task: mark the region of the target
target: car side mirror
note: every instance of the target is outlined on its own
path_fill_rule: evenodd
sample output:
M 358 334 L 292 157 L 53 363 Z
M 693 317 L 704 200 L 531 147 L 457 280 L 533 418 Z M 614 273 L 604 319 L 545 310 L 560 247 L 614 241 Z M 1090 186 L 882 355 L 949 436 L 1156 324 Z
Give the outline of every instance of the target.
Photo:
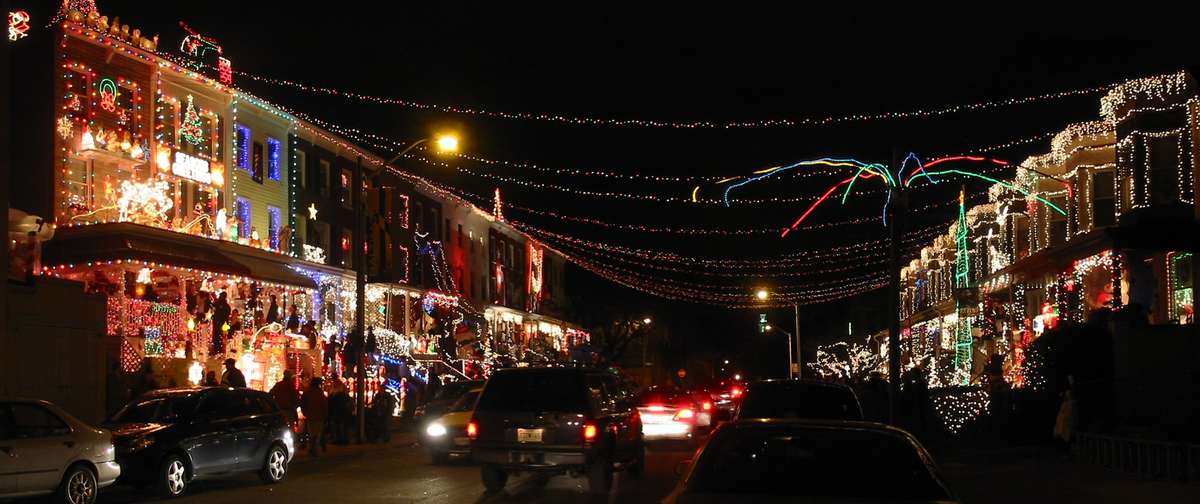
M 690 460 L 685 460 L 678 463 L 675 468 L 675 474 L 678 476 L 683 476 L 687 471 L 689 467 L 692 463 L 692 460 L 688 459 Z

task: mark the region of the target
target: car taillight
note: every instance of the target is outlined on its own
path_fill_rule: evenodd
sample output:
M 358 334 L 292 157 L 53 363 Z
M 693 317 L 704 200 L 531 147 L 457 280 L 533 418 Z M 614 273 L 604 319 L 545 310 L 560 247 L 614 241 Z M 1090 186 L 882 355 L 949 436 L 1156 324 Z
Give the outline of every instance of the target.
M 688 408 L 683 408 L 678 411 L 674 416 L 674 421 L 684 421 L 692 419 L 695 415 L 695 413 L 692 409 Z
M 711 411 L 713 407 L 713 403 L 710 401 L 703 401 L 701 407 L 702 411 Z
M 735 399 L 739 398 L 743 395 L 743 390 L 739 387 L 733 387 L 730 391 L 730 396 Z
M 478 428 L 477 424 L 473 419 L 467 424 L 466 431 L 467 435 L 469 439 L 473 440 L 477 439 L 478 435 Z
M 583 440 L 586 442 L 593 442 L 597 437 L 598 433 L 598 429 L 596 425 L 592 423 L 586 423 L 583 429 Z
M 650 410 L 650 411 L 659 412 L 664 411 L 665 407 L 661 405 L 651 405 L 646 408 Z

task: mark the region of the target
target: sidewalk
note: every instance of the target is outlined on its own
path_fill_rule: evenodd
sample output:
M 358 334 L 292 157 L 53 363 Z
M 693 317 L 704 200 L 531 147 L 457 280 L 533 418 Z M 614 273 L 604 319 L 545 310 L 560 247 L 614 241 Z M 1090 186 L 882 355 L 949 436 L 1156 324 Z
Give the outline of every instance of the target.
M 969 504 L 1056 503 L 1116 503 L 1153 502 L 1157 504 L 1180 503 L 1194 503 L 1200 501 L 1200 485 L 1156 480 L 1140 480 L 1135 477 L 1072 461 L 1066 452 L 1046 447 L 1031 446 L 989 450 L 972 450 L 962 449 L 937 457 L 943 474 L 951 488 L 963 502 Z
M 315 459 L 311 456 L 307 447 L 296 446 L 297 451 L 291 463 L 305 463 L 317 460 L 331 458 L 364 457 L 374 455 L 397 448 L 417 446 L 417 434 L 410 432 L 393 432 L 389 443 L 373 443 L 338 445 L 331 443 L 326 445 L 327 451 L 322 452 Z

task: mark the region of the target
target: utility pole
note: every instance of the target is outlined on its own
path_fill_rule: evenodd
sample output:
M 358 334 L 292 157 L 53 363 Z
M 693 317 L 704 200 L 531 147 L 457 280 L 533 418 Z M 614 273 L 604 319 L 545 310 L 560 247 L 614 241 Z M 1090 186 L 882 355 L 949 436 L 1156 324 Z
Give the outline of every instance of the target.
M 903 178 L 901 150 L 897 149 L 893 151 L 893 166 L 895 167 L 897 182 L 890 190 L 891 203 L 888 208 L 889 250 L 889 267 L 890 287 L 888 308 L 889 314 L 888 348 L 889 398 L 889 420 L 892 425 L 897 425 L 899 421 L 898 403 L 900 392 L 901 359 L 900 350 L 900 335 L 901 327 L 900 312 L 902 288 L 900 271 L 902 267 L 902 240 L 908 208 L 908 196 L 901 182 Z
M 352 179 L 353 188 L 352 192 L 355 224 L 352 236 L 353 245 L 352 250 L 353 264 L 356 274 L 355 328 L 352 337 L 356 338 L 357 350 L 355 360 L 356 375 L 355 394 L 358 439 L 361 444 L 365 439 L 365 371 L 364 367 L 365 357 L 365 298 L 366 278 L 365 255 L 363 251 L 365 240 L 365 210 L 362 157 L 358 155 Z
M 799 302 L 793 302 L 794 314 L 794 331 L 796 358 L 796 368 L 795 377 L 798 379 L 802 379 L 803 371 L 802 373 L 803 363 L 800 339 L 800 321 Z

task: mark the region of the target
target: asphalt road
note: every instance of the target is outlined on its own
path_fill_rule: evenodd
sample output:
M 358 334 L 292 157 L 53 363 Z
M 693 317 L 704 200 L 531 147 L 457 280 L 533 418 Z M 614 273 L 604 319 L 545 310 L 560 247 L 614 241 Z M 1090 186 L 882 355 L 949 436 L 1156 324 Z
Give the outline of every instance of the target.
M 294 504 L 314 502 L 467 503 L 570 503 L 575 504 L 613 502 L 630 503 L 657 503 L 672 489 L 677 477 L 674 471 L 679 462 L 691 457 L 693 447 L 686 443 L 654 443 L 648 447 L 646 475 L 640 480 L 618 473 L 614 483 L 614 491 L 607 497 L 589 495 L 585 478 L 556 477 L 548 479 L 526 476 L 511 478 L 504 492 L 494 495 L 485 495 L 478 467 L 460 460 L 443 466 L 432 466 L 423 449 L 418 446 L 397 444 L 356 450 L 334 447 L 329 455 L 313 459 L 299 459 L 291 465 L 287 479 L 278 485 L 265 486 L 252 473 L 219 480 L 194 482 L 187 495 L 169 502 L 176 503 L 231 503 Z M 98 502 L 106 504 L 152 502 L 157 500 L 130 488 L 116 487 L 103 491 Z

